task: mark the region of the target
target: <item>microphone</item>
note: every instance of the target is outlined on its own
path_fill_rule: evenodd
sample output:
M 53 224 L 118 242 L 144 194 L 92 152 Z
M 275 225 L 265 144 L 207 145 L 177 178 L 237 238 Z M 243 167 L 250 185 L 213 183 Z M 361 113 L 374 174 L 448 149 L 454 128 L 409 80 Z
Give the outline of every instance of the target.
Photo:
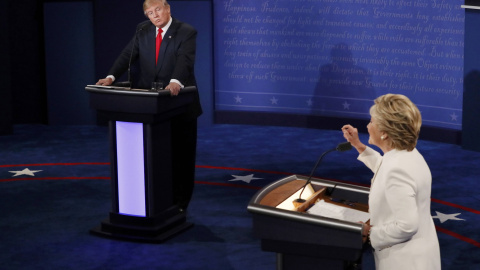
M 328 150 L 322 154 L 316 163 L 312 170 L 308 179 L 303 187 L 298 199 L 294 200 L 294 203 L 303 203 L 307 200 L 301 198 L 301 196 L 307 185 L 310 184 L 312 176 L 323 158 L 325 155 L 331 152 L 336 151 L 342 152 L 351 150 L 352 146 L 350 142 L 345 142 L 337 145 L 335 148 Z
M 128 66 L 128 80 L 130 91 L 132 88 L 131 71 L 131 64 L 133 56 L 133 50 L 137 42 L 138 37 L 138 33 L 142 31 L 145 27 L 147 25 L 141 25 L 143 26 L 139 27 L 135 33 L 134 42 L 133 42 L 131 50 L 130 55 Z

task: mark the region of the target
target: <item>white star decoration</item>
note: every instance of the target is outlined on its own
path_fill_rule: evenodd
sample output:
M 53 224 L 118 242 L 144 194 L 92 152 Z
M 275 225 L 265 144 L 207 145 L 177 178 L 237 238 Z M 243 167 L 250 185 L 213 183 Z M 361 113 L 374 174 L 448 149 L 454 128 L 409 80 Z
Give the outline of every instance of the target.
M 343 104 L 343 108 L 347 110 L 351 109 L 350 108 L 350 104 L 349 103 L 348 104 L 346 100 Z
M 14 173 L 16 174 L 12 176 L 14 177 L 19 176 L 21 175 L 24 175 L 35 176 L 34 173 L 40 172 L 43 170 L 33 170 L 33 171 L 27 168 L 26 168 L 21 171 L 9 171 L 9 172 Z
M 307 104 L 310 108 L 313 104 L 313 103 L 312 99 L 308 99 L 310 100 L 307 100 Z
M 235 102 L 238 103 L 242 103 L 242 99 L 238 94 L 235 98 Z
M 272 105 L 277 104 L 278 104 L 278 99 L 274 97 L 271 99 L 270 100 Z
M 455 217 L 457 216 L 461 214 L 462 213 L 448 214 L 444 214 L 437 211 L 435 211 L 437 215 L 438 216 L 434 216 L 431 218 L 438 218 L 442 224 L 443 223 L 446 221 L 451 220 L 464 220 L 466 219 L 462 219 Z
M 457 117 L 458 117 L 455 113 L 454 111 L 450 116 L 452 121 L 457 121 Z
M 246 176 L 243 176 L 231 175 L 236 178 L 233 179 L 228 181 L 243 181 L 247 183 L 250 183 L 252 180 L 261 179 L 263 178 L 257 178 L 252 176 L 255 174 L 251 174 Z

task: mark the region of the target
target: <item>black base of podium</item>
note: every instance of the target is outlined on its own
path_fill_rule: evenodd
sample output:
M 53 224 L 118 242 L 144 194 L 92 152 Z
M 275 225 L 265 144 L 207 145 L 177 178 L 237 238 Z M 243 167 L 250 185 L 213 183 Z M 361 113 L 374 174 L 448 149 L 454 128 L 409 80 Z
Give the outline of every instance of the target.
M 188 229 L 194 225 L 186 221 L 186 216 L 184 212 L 179 212 L 177 208 L 177 211 L 170 211 L 167 213 L 155 218 L 131 216 L 114 213 L 110 213 L 110 217 L 102 221 L 100 225 L 90 230 L 92 234 L 109 238 L 141 242 L 160 243 Z
M 324 270 L 352 270 L 356 269 L 357 265 L 361 265 L 362 251 L 348 248 L 340 248 L 332 246 L 325 246 L 312 244 L 262 239 L 261 242 L 261 247 L 263 251 L 272 252 L 276 252 L 277 256 L 277 270 L 314 269 L 319 267 Z

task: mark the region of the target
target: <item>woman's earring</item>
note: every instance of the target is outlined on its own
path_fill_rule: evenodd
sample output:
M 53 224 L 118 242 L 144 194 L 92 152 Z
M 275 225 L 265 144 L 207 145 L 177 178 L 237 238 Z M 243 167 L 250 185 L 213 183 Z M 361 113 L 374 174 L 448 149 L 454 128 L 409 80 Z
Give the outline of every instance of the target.
M 379 138 L 381 138 L 381 140 L 385 140 L 385 136 L 383 135 Z

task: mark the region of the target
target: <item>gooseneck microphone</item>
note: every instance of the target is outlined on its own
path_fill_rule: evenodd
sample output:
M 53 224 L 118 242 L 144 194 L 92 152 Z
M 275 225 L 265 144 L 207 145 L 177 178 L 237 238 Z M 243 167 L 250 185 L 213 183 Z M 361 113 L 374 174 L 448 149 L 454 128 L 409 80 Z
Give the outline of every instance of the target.
M 131 64 L 133 56 L 133 51 L 135 47 L 138 42 L 138 33 L 142 31 L 145 27 L 145 25 L 141 25 L 137 30 L 134 37 L 134 41 L 131 48 L 129 61 L 128 66 L 128 82 L 130 90 L 132 89 L 131 71 Z
M 352 146 L 350 142 L 345 142 L 337 145 L 335 148 L 328 150 L 321 155 L 317 161 L 311 172 L 309 177 L 303 187 L 298 199 L 297 198 L 294 202 L 299 203 L 303 203 L 307 200 L 301 198 L 302 193 L 310 182 L 313 175 L 318 166 L 325 155 L 331 152 L 336 151 L 342 152 L 347 151 L 352 149 Z

